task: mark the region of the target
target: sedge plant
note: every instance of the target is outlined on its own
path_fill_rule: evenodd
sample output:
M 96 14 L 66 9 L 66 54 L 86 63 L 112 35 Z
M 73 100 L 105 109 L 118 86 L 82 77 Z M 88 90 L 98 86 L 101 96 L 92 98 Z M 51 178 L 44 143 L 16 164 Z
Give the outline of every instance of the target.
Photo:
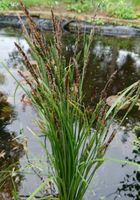
M 92 34 L 89 36 L 88 41 L 85 41 L 83 51 L 78 51 L 78 40 L 76 43 L 75 48 L 75 52 L 68 61 L 63 53 L 62 32 L 59 20 L 57 20 L 52 11 L 52 17 L 54 32 L 53 31 L 54 38 L 51 43 L 46 42 L 46 40 L 38 27 L 31 18 L 28 11 L 21 2 L 22 7 L 27 17 L 28 29 L 23 26 L 24 35 L 30 47 L 31 54 L 35 62 L 33 66 L 28 56 L 18 44 L 16 45 L 22 57 L 27 70 L 30 72 L 31 76 L 27 78 L 21 71 L 19 73 L 25 80 L 30 89 L 21 86 L 26 92 L 38 114 L 38 125 L 44 135 L 47 139 L 47 145 L 43 146 L 47 157 L 51 166 L 52 183 L 56 189 L 55 193 L 46 194 L 46 199 L 73 200 L 82 200 L 91 181 L 99 167 L 103 164 L 106 151 L 115 135 L 115 130 L 111 132 L 109 130 L 113 119 L 116 115 L 122 105 L 121 99 L 125 96 L 125 98 L 132 98 L 133 102 L 130 106 L 130 110 L 139 97 L 140 92 L 139 81 L 135 83 L 120 93 L 117 102 L 116 101 L 110 109 L 105 102 L 105 91 L 110 82 L 102 93 L 100 99 L 92 109 L 85 106 L 83 101 L 84 97 L 83 85 L 84 83 L 86 67 L 88 63 L 92 38 Z M 49 182 L 46 179 L 32 195 L 30 199 Z M 79 65 L 82 61 L 82 70 L 80 70 Z

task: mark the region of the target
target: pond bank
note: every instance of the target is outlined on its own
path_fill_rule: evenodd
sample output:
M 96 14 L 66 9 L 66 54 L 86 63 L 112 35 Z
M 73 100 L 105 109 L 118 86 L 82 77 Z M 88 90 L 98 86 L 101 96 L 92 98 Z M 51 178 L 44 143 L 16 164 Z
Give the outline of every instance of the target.
M 140 27 L 140 19 L 123 19 L 112 17 L 102 14 L 98 13 L 100 14 L 94 12 L 90 13 L 77 13 L 69 11 L 65 11 L 61 10 L 61 12 L 58 10 L 54 9 L 55 16 L 56 16 L 62 19 L 74 20 L 83 21 L 93 22 L 93 20 L 96 24 L 100 23 L 102 24 L 107 23 L 111 24 L 122 25 L 131 26 Z M 44 11 L 31 9 L 30 11 L 30 15 L 36 17 L 40 18 L 51 19 L 51 11 L 52 10 L 48 9 Z M 9 10 L 7 11 L 0 11 L 0 16 L 6 16 L 10 15 L 15 16 L 21 15 L 22 17 L 24 14 L 24 12 L 20 10 Z M 96 15 L 96 19 L 95 17 Z
M 84 21 L 76 19 L 72 19 L 68 17 L 66 18 L 62 17 L 61 25 L 63 30 L 66 31 L 74 33 L 78 31 L 79 31 L 82 33 L 90 33 L 91 30 L 94 30 L 94 33 L 97 35 L 107 36 L 124 37 L 140 37 L 140 28 L 133 27 L 129 26 L 108 24 L 108 23 L 100 25 L 97 25 L 96 22 L 89 23 L 84 20 Z M 19 21 L 19 16 L 20 14 L 23 23 L 26 24 L 26 18 L 23 14 L 22 16 L 22 12 L 19 12 L 18 15 L 13 15 L 12 12 L 8 14 L 6 14 L 0 15 L 0 27 L 9 27 L 21 28 L 22 25 L 20 19 Z M 51 18 L 50 14 L 49 16 L 48 14 L 48 18 L 43 18 L 36 13 L 31 13 L 31 17 L 32 16 L 34 20 L 42 30 L 48 31 L 52 31 L 53 29 Z M 58 16 L 57 13 L 56 16 Z

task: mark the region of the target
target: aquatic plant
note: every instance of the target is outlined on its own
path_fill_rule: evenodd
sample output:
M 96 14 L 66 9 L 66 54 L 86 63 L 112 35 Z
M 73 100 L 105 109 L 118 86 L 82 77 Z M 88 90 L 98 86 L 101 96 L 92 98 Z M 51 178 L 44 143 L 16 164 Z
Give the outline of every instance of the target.
M 111 77 L 101 94 L 100 100 L 92 109 L 85 106 L 83 101 L 84 95 L 83 87 L 85 76 L 86 66 L 87 66 L 90 53 L 90 47 L 93 35 L 91 33 L 84 41 L 84 49 L 80 52 L 78 46 L 80 40 L 78 35 L 75 45 L 75 51 L 68 61 L 65 57 L 62 39 L 62 32 L 60 22 L 55 17 L 52 11 L 52 15 L 54 40 L 48 43 L 39 28 L 34 22 L 30 16 L 28 11 L 21 2 L 22 8 L 26 14 L 28 25 L 28 29 L 23 25 L 24 34 L 29 44 L 31 53 L 34 60 L 34 66 L 22 48 L 17 44 L 15 44 L 22 56 L 26 69 L 30 72 L 30 76 L 26 77 L 21 71 L 19 72 L 30 88 L 30 90 L 23 86 L 19 83 L 30 99 L 38 114 L 38 125 L 44 135 L 47 139 L 47 145 L 42 144 L 51 167 L 51 174 L 48 179 L 43 182 L 32 194 L 28 199 L 32 199 L 40 190 L 48 184 L 54 187 L 46 196 L 47 199 L 74 200 L 82 200 L 91 181 L 95 173 L 104 161 L 104 155 L 115 135 L 115 130 L 111 131 L 110 128 L 112 121 L 118 112 L 123 103 L 121 100 L 125 95 L 125 98 L 132 98 L 133 100 L 127 112 L 124 117 L 126 116 L 136 102 L 140 94 L 140 82 L 138 81 L 120 93 L 116 102 L 110 107 L 106 104 L 106 92 L 114 78 L 115 72 Z M 82 69 L 80 69 L 79 65 L 82 61 Z M 48 163 L 46 163 L 47 168 Z

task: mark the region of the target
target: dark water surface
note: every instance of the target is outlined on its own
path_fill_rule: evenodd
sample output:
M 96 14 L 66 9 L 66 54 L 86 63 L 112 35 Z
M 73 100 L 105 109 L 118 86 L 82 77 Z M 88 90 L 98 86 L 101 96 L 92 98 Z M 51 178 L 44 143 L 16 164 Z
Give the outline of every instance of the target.
M 1 64 L 0 67 L 0 93 L 8 95 L 8 103 L 5 104 L 0 102 L 0 154 L 4 149 L 6 153 L 5 157 L 0 158 L 0 164 L 8 167 L 12 166 L 10 170 L 13 174 L 13 178 L 16 183 L 16 189 L 21 196 L 27 196 L 41 183 L 40 175 L 36 172 L 40 172 L 44 162 L 43 151 L 33 135 L 32 135 L 28 128 L 39 134 L 39 130 L 36 128 L 35 121 L 37 115 L 31 106 L 21 104 L 21 97 L 24 92 L 20 89 L 18 89 L 15 95 L 16 82 Z M 86 95 L 85 100 L 86 103 L 91 106 L 94 104 L 94 100 L 98 97 L 101 91 L 104 87 L 111 74 L 117 69 L 119 69 L 118 75 L 117 75 L 112 87 L 109 91 L 108 95 L 113 95 L 115 94 L 140 78 L 140 39 L 131 39 L 107 38 L 94 38 L 91 50 L 91 54 L 86 73 L 86 77 L 84 86 Z M 127 164 L 117 163 L 110 161 L 106 161 L 97 172 L 92 182 L 85 198 L 85 199 L 96 200 L 102 199 L 111 200 L 140 200 L 140 172 L 136 171 L 136 168 Z M 140 118 L 140 113 L 136 108 L 134 110 L 126 121 L 125 126 L 119 127 L 117 121 L 112 124 L 112 128 L 117 128 L 117 134 L 108 151 L 106 157 L 124 160 L 125 159 L 139 163 L 140 163 L 140 151 L 135 149 L 132 143 L 134 136 L 133 128 L 136 125 L 140 126 L 139 120 Z M 21 44 L 28 52 L 28 45 L 15 30 L 2 29 L 0 32 L 0 60 L 8 65 L 10 70 L 18 80 L 20 78 L 16 69 L 22 69 L 22 64 L 19 65 L 19 58 L 14 43 L 15 41 Z M 7 181 L 0 189 L 0 199 L 11 199 L 11 192 L 13 188 L 11 179 Z M 66 50 L 67 56 L 71 54 L 74 48 L 74 35 L 71 36 L 66 34 L 64 38 L 66 45 Z M 29 166 L 28 158 L 37 167 L 35 173 Z M 23 144 L 28 143 L 28 150 L 26 154 L 23 150 Z M 14 173 L 14 170 L 20 169 L 20 173 Z M 46 174 L 47 170 L 43 168 L 42 173 Z M 13 168 L 12 164 L 16 162 L 17 162 Z M 40 137 L 42 141 L 44 139 Z M 4 170 L 1 167 L 0 170 Z

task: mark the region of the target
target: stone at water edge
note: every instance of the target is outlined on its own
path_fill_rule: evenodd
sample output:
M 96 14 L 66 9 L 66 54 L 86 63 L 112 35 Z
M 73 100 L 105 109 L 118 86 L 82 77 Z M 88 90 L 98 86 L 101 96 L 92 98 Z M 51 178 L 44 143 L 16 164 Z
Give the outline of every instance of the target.
M 106 100 L 107 105 L 111 106 L 110 107 L 116 102 L 119 97 L 119 95 L 111 95 L 113 96 L 109 96 Z M 128 108 L 130 104 L 130 101 L 125 99 L 125 97 L 122 97 L 121 101 L 122 105 L 120 106 L 120 110 L 124 110 Z

